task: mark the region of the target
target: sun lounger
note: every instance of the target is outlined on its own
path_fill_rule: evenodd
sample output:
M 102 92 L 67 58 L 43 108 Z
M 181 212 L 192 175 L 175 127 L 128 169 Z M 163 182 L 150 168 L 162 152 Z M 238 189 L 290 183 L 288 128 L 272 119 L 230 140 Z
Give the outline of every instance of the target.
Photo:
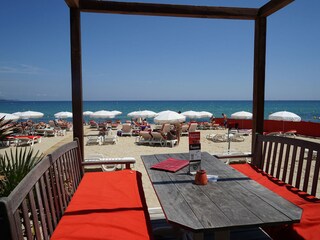
M 292 130 L 284 132 L 283 136 L 287 137 L 291 137 L 295 138 L 296 136 L 297 131 L 295 130 Z
M 241 135 L 242 134 L 236 133 L 231 136 L 230 137 L 230 141 L 235 142 L 242 142 L 246 139 Z
M 102 136 L 101 139 L 101 144 L 109 144 L 107 143 L 116 144 L 118 140 L 118 139 L 117 135 L 110 134 L 108 135 Z
M 264 135 L 271 136 L 283 136 L 283 132 L 281 131 L 277 131 L 275 132 L 264 132 Z
M 34 143 L 34 138 L 24 137 L 15 138 L 17 139 L 16 145 L 17 147 L 20 146 L 28 145 L 32 147 L 33 147 Z
M 95 135 L 97 136 L 87 136 L 88 139 L 87 140 L 86 145 L 89 146 L 87 145 L 97 144 L 101 145 L 102 143 L 101 136 Z
M 189 135 L 188 128 L 189 130 L 189 125 L 187 124 L 183 124 L 181 127 L 181 136 L 188 136 Z
M 189 134 L 191 132 L 195 132 L 197 128 L 198 124 L 196 123 L 191 123 L 188 130 Z
M 132 136 L 132 129 L 131 124 L 126 123 L 122 125 L 122 129 L 121 129 L 122 131 L 121 136 Z
M 209 138 L 206 139 L 213 141 L 214 142 L 226 142 L 228 141 L 228 137 L 227 134 L 214 134 L 216 135 L 213 135 Z
M 150 143 L 151 145 L 154 144 L 160 144 L 160 146 L 167 146 L 167 144 L 171 144 L 170 145 L 172 148 L 176 143 L 177 145 L 177 139 L 169 140 L 165 139 L 167 138 L 165 137 L 159 132 L 151 132 L 150 134 L 152 135 L 152 139 Z
M 146 131 L 140 131 L 138 138 L 137 136 L 136 139 L 135 143 L 138 144 L 150 144 L 152 140 L 152 134 L 151 136 L 150 132 Z
M 102 171 L 107 172 L 114 171 L 118 169 L 124 169 L 125 167 L 125 162 L 126 164 L 129 160 L 131 163 L 131 168 L 133 168 L 136 161 L 135 158 L 131 157 L 114 158 L 110 158 L 106 157 L 102 154 L 93 154 L 95 155 L 90 155 L 87 157 L 86 157 L 84 161 L 87 163 L 100 162 L 98 161 L 109 162 L 107 161 L 113 162 L 117 162 L 117 164 L 102 164 L 101 167 Z M 120 164 L 123 160 L 124 164 Z

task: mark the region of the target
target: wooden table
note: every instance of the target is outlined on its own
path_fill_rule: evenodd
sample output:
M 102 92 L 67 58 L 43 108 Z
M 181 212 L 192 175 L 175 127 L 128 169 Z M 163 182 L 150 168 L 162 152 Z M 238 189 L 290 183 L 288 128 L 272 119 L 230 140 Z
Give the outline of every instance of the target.
M 303 211 L 298 207 L 269 190 L 206 152 L 202 152 L 201 168 L 206 170 L 208 175 L 218 175 L 218 182 L 209 182 L 207 185 L 201 186 L 194 184 L 194 176 L 188 175 L 188 166 L 175 173 L 168 172 L 150 169 L 153 164 L 160 162 L 170 157 L 178 159 L 184 159 L 188 160 L 190 154 L 170 154 L 148 155 L 142 156 L 142 159 L 166 217 L 168 222 L 193 232 L 195 238 L 202 238 L 204 232 L 213 232 L 217 239 L 228 239 L 230 230 L 247 227 L 257 227 L 299 222 Z

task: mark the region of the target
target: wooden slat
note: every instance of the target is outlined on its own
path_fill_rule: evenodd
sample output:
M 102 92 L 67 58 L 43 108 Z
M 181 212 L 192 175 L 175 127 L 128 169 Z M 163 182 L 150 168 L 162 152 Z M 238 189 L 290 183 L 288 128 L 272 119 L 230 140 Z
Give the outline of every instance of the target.
M 280 173 L 282 168 L 283 158 L 284 144 L 282 143 L 280 143 L 280 151 L 278 157 L 278 164 L 276 173 L 275 177 L 279 179 L 280 179 Z
M 25 232 L 27 239 L 32 239 L 33 236 L 32 235 L 30 221 L 29 213 L 29 209 L 27 203 L 27 199 L 24 199 L 21 205 L 22 214 L 24 222 L 25 228 Z M 20 228 L 17 228 L 21 230 L 21 226 Z
M 73 158 L 72 154 L 72 151 L 68 151 L 70 152 L 67 152 L 66 157 L 66 161 L 68 168 L 69 177 L 71 182 L 70 182 L 72 186 L 72 191 L 70 196 L 73 196 L 74 193 L 77 188 L 77 186 L 75 174 L 76 174 L 74 170 L 73 172 L 74 167 L 73 164 L 72 156 Z
M 47 224 L 49 233 L 50 236 L 53 232 L 52 217 L 49 205 L 50 204 L 50 199 L 51 201 L 53 200 L 48 198 L 47 192 L 48 190 L 51 191 L 47 188 L 50 188 L 50 186 L 45 184 L 45 183 L 44 179 L 46 175 L 45 175 L 40 178 L 40 185 L 41 193 L 43 197 L 43 202 L 46 219 Z
M 53 167 L 53 172 L 52 170 L 54 180 L 56 181 L 52 182 L 52 186 L 54 187 L 55 191 L 55 198 L 58 204 L 58 206 L 56 206 L 56 209 L 58 213 L 58 218 L 60 219 L 62 216 L 64 212 L 64 207 L 62 197 L 62 192 L 61 188 L 59 175 L 58 168 L 58 163 L 56 162 Z
M 19 238 L 19 239 L 23 239 L 23 234 L 21 228 L 21 223 L 22 225 L 20 213 L 19 211 L 16 211 L 14 214 L 16 229 L 18 229 L 17 234 Z
M 279 10 L 283 8 L 294 1 L 295 0 L 270 0 L 270 1 L 260 8 L 259 11 L 258 15 L 262 17 L 267 17 Z
M 53 227 L 54 229 L 57 224 L 57 214 L 55 206 L 55 202 L 57 203 L 54 198 L 55 194 L 55 191 L 53 187 L 52 186 L 52 179 L 50 179 L 50 169 L 46 172 L 45 176 L 45 180 L 47 188 L 47 192 L 48 200 L 50 208 L 51 217 L 53 222 Z
M 294 145 L 293 150 L 292 156 L 291 157 L 291 161 L 290 170 L 288 183 L 291 185 L 293 185 L 293 180 L 295 169 L 296 158 L 297 150 L 298 146 L 296 145 Z
M 310 175 L 311 171 L 311 167 L 312 159 L 313 149 L 309 149 L 308 155 L 307 155 L 305 171 L 304 178 L 303 186 L 302 190 L 306 192 L 308 192 L 309 180 Z M 312 185 L 312 182 L 311 183 Z
M 62 214 L 62 203 L 61 199 L 58 198 L 58 184 L 55 182 L 57 181 L 55 177 L 56 175 L 56 163 L 52 165 L 49 170 L 50 176 L 50 185 L 52 190 L 51 191 L 53 195 L 54 209 L 56 214 L 55 214 L 57 218 L 57 223 L 60 218 L 61 218 Z M 55 225 L 57 224 L 56 222 Z
M 284 180 L 282 181 L 287 182 L 287 174 L 288 170 L 287 172 L 288 169 L 289 159 L 291 147 L 292 146 L 287 144 L 286 147 L 286 151 L 285 155 L 284 166 L 283 175 L 281 180 Z
M 273 152 L 272 149 L 273 151 L 274 142 L 268 142 L 266 143 L 268 147 L 268 152 L 266 158 L 267 158 L 265 162 L 265 169 L 263 169 L 265 172 L 270 174 L 271 162 L 271 157 Z
M 278 148 L 278 143 L 276 143 L 275 142 L 273 151 L 272 156 L 272 162 L 271 167 L 270 174 L 274 176 L 276 171 L 276 168 L 278 153 L 277 154 Z
M 314 196 L 316 196 L 318 183 L 319 178 L 320 166 L 320 152 L 318 149 L 317 154 L 315 166 L 313 177 L 312 186 L 311 194 Z
M 259 9 L 255 8 L 224 7 L 200 6 L 183 5 L 165 4 L 148 3 L 126 2 L 100 1 L 94 1 L 82 0 L 80 3 L 80 8 L 82 12 L 108 13 L 121 14 L 141 15 L 154 16 L 186 17 L 191 18 L 203 18 L 226 19 L 251 20 L 255 19 L 258 13 Z
M 43 238 L 44 239 L 46 240 L 49 239 L 47 228 L 47 224 L 44 209 L 43 202 L 40 190 L 39 184 L 38 182 L 35 186 L 36 199 L 38 204 L 38 211 L 40 218 L 41 230 Z M 45 199 L 44 201 L 46 201 Z
M 32 217 L 33 228 L 34 230 L 36 239 L 41 239 L 41 234 L 40 227 L 38 221 L 38 215 L 35 200 L 33 192 L 33 190 L 32 189 L 29 193 L 30 209 L 30 210 Z
M 63 212 L 61 213 L 64 213 L 64 211 L 67 205 L 67 201 L 66 199 L 64 185 L 64 176 L 63 169 L 61 161 L 61 158 L 59 158 L 57 162 L 57 167 L 58 173 L 57 180 L 58 180 L 57 184 L 59 187 L 60 193 L 58 190 L 59 194 L 59 199 L 62 199 L 62 206 Z
M 298 167 L 296 176 L 296 180 L 295 187 L 299 189 L 301 189 L 300 186 L 301 179 L 302 175 L 302 172 L 304 160 L 305 149 L 301 147 L 300 150 L 300 152 L 298 162 Z M 308 179 L 303 179 L 306 181 L 308 181 Z

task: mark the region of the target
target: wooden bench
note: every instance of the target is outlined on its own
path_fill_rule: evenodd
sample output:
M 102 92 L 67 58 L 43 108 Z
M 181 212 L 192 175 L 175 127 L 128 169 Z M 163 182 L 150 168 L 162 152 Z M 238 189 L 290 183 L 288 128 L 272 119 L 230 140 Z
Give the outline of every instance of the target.
M 233 164 L 232 166 L 239 171 L 290 201 L 299 206 L 303 209 L 303 214 L 300 223 L 286 226 L 268 228 L 264 229 L 268 232 L 273 239 L 319 239 L 320 233 L 320 199 L 318 198 L 320 193 L 319 175 L 320 163 L 320 144 L 313 142 L 297 139 L 275 136 L 269 136 L 257 135 L 255 144 L 255 148 L 251 156 L 253 161 L 249 164 Z
M 135 163 L 134 159 L 128 159 L 125 170 L 113 172 L 96 172 L 84 173 L 83 165 L 124 164 L 123 160 L 100 162 L 96 161 L 90 162 L 82 162 L 78 142 L 74 141 L 61 147 L 43 159 L 23 180 L 7 198 L 0 198 L 0 239 L 80 239 L 93 239 L 98 236 L 102 239 L 152 239 L 151 226 L 148 211 L 142 186 L 141 173 L 130 169 L 130 165 Z

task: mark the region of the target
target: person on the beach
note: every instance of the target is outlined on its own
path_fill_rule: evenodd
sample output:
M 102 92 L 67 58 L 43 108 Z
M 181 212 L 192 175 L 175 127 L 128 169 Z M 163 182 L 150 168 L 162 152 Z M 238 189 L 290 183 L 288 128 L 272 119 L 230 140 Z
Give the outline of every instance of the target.
M 176 135 L 177 141 L 177 145 L 179 145 L 181 133 L 181 124 L 180 123 L 176 123 L 174 124 L 175 128 Z
M 223 124 L 226 129 L 228 124 L 227 118 L 227 115 L 223 113 L 222 112 L 223 119 L 224 117 Z

